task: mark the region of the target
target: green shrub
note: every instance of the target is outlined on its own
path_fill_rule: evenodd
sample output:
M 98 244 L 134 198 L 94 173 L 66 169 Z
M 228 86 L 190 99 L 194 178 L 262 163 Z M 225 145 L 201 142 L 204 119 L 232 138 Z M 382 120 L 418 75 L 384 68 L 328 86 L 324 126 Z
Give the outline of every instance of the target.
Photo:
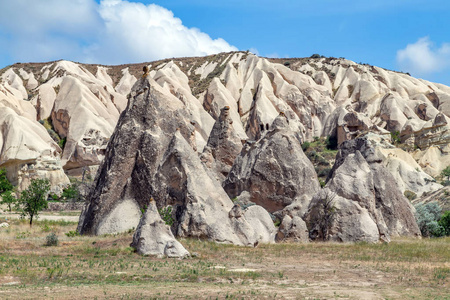
M 447 181 L 449 181 L 450 179 L 450 166 L 447 166 L 443 171 L 442 169 L 441 176 L 446 177 L 447 177 Z
M 0 194 L 2 194 L 7 191 L 11 191 L 13 188 L 12 184 L 11 184 L 6 175 L 6 169 L 2 168 L 1 170 L 0 168 Z
M 58 238 L 58 236 L 54 233 L 52 233 L 46 236 L 46 241 L 45 246 L 57 246 L 59 241 Z
M 12 211 L 12 207 L 16 205 L 17 204 L 17 200 L 15 194 L 10 190 L 5 192 L 1 195 L 1 199 L 0 204 L 6 204 L 10 213 Z
M 444 228 L 437 222 L 440 218 L 442 209 L 437 202 L 431 202 L 424 204 L 419 204 L 415 206 L 416 210 L 416 214 L 415 215 L 417 223 L 423 236 L 427 237 L 438 236 L 443 236 L 445 232 Z
M 22 217 L 29 217 L 30 221 L 30 226 L 32 226 L 33 219 L 38 216 L 39 211 L 48 207 L 47 195 L 50 189 L 50 185 L 49 180 L 45 179 L 32 179 L 29 187 L 25 190 L 21 192 L 20 198 L 18 202 L 18 206 L 21 211 Z
M 310 147 L 311 143 L 306 141 L 307 142 L 302 143 L 301 147 L 302 145 L 302 150 L 305 151 Z
M 331 168 L 327 168 L 319 170 L 318 174 L 317 172 L 318 177 L 327 177 L 330 172 L 331 172 Z
M 400 134 L 400 132 L 398 131 L 394 131 L 390 133 L 391 135 L 391 140 L 393 144 L 397 144 L 401 143 Z
M 64 149 L 66 143 L 66 139 L 65 137 L 61 139 L 60 139 L 58 143 L 59 147 L 62 149 Z
M 65 188 L 64 188 L 62 193 L 61 198 L 66 199 L 64 200 L 78 201 L 82 200 L 82 196 L 77 182 L 73 182 L 68 186 Z
M 445 231 L 445 235 L 450 236 L 450 211 L 446 211 L 442 216 L 439 221 L 438 223 L 444 230 Z
M 174 220 L 172 216 L 172 208 L 171 206 L 167 206 L 167 207 L 162 208 L 158 210 L 159 213 L 162 219 L 167 225 L 172 226 L 174 222 Z
M 411 201 L 415 199 L 416 199 L 417 196 L 416 193 L 413 192 L 408 190 L 405 190 L 404 195 L 407 199 Z
M 79 232 L 75 230 L 74 231 L 70 231 L 64 234 L 68 237 L 73 237 L 80 236 Z

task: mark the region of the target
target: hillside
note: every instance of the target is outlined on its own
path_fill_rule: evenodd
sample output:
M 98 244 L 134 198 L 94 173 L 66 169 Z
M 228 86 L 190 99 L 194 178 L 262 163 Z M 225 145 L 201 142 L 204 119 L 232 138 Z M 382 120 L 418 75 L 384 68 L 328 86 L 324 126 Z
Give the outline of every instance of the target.
M 148 63 L 113 66 L 88 65 L 65 61 L 45 63 L 18 63 L 2 70 L 0 88 L 0 115 L 2 119 L 2 146 L 0 156 L 0 164 L 8 169 L 8 175 L 14 183 L 24 187 L 32 176 L 45 176 L 51 180 L 54 186 L 68 182 L 65 174 L 80 175 L 88 166 L 94 175 L 104 157 L 107 145 L 121 113 L 127 105 L 127 97 L 133 85 L 142 75 L 143 66 L 149 66 L 149 75 L 167 94 L 179 98 L 190 115 L 190 121 L 195 128 L 195 147 L 200 154 L 207 143 L 210 133 L 224 106 L 228 106 L 234 132 L 240 140 L 257 140 L 281 112 L 288 118 L 290 129 L 298 134 L 302 142 L 315 142 L 317 137 L 330 138 L 338 143 L 369 133 L 378 146 L 377 150 L 384 158 L 384 163 L 395 177 L 402 191 L 409 190 L 419 195 L 440 189 L 431 176 L 438 176 L 443 168 L 450 164 L 448 123 L 450 112 L 450 87 L 414 78 L 408 75 L 368 65 L 361 65 L 345 59 L 323 58 L 265 59 L 246 52 L 234 52 L 202 57 L 169 59 Z M 326 154 L 328 163 L 324 169 L 332 167 L 333 162 Z M 318 163 L 317 151 L 311 157 Z M 395 138 L 395 145 L 391 145 L 391 133 Z M 326 172 L 322 171 L 322 180 L 326 179 Z

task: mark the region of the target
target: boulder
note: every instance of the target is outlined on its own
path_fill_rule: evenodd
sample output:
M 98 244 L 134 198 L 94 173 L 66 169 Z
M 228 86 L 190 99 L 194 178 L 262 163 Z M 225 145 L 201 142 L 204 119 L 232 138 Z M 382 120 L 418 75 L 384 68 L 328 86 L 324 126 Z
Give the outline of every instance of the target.
M 306 225 L 305 221 L 298 216 L 294 216 L 292 219 L 288 214 L 283 219 L 279 227 L 278 231 L 276 235 L 276 241 L 279 242 L 287 241 L 298 242 L 308 242 L 309 240 L 308 229 Z
M 162 220 L 157 208 L 155 201 L 150 201 L 148 208 L 142 217 L 136 230 L 133 236 L 133 241 L 130 246 L 136 249 L 137 252 L 142 255 L 159 256 L 166 256 L 172 258 L 181 258 L 188 257 L 190 254 L 175 238 L 172 233 L 169 226 Z
M 357 201 L 353 201 L 337 195 L 328 188 L 325 188 L 315 195 L 310 205 L 310 209 L 305 219 L 309 226 L 309 237 L 313 240 L 326 240 L 340 242 L 377 242 L 380 238 L 380 234 L 377 225 L 370 215 L 367 209 L 361 206 Z
M 250 201 L 260 205 L 270 212 L 281 210 L 297 199 L 302 199 L 303 207 L 307 208 L 310 199 L 320 188 L 318 179 L 312 164 L 303 152 L 300 139 L 296 133 L 290 130 L 287 119 L 284 115 L 280 115 L 274 121 L 270 129 L 257 142 L 247 142 L 241 153 L 236 159 L 230 172 L 223 185 L 225 190 L 232 199 L 245 191 L 250 192 Z

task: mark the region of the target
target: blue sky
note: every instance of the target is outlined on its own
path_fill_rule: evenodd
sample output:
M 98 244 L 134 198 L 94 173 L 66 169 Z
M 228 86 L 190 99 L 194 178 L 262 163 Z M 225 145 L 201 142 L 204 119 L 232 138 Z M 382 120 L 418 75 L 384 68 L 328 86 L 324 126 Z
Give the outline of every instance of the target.
M 295 0 L 261 1 L 247 0 L 166 0 L 162 1 L 86 0 L 15 0 L 0 2 L 0 68 L 16 62 L 43 61 L 62 59 L 93 63 L 114 64 L 148 61 L 170 57 L 203 55 L 232 50 L 249 50 L 262 56 L 281 57 L 304 57 L 316 53 L 327 56 L 341 57 L 390 69 L 409 72 L 414 76 L 450 85 L 450 1 L 444 0 L 361 0 L 321 0 L 311 1 Z

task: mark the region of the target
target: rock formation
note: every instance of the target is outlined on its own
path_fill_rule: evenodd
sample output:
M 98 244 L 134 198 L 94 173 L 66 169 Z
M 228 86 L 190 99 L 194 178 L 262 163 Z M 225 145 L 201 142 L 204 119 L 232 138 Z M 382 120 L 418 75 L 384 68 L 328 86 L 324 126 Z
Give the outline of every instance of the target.
M 233 127 L 233 122 L 229 114 L 230 106 L 225 106 L 222 110 L 212 129 L 206 147 L 205 147 L 201 158 L 207 167 L 211 169 L 217 177 L 219 181 L 223 181 L 230 171 L 236 157 L 238 156 L 242 149 L 242 144 L 241 140 L 237 135 Z
M 170 258 L 182 258 L 187 257 L 191 254 L 176 240 L 171 231 L 170 228 L 161 218 L 154 201 L 150 201 L 148 208 L 141 219 L 137 228 L 133 236 L 133 241 L 131 245 L 140 255 L 159 256 L 166 256 Z
M 253 246 L 261 242 L 266 243 L 273 242 L 276 230 L 268 213 L 263 209 L 256 206 L 241 211 L 238 207 L 233 208 L 233 204 L 217 180 L 211 178 L 194 149 L 196 148 L 195 128 L 192 123 L 200 123 L 181 100 L 172 95 L 168 96 L 160 85 L 148 77 L 139 80 L 132 89 L 128 106 L 122 115 L 108 146 L 105 158 L 95 179 L 95 188 L 89 196 L 90 201 L 82 213 L 78 229 L 82 234 L 100 234 L 124 231 L 137 226 L 140 218 L 140 209 L 148 205 L 149 199 L 154 198 L 158 207 L 172 206 L 174 222 L 171 229 L 175 236 L 203 238 L 225 243 Z
M 340 241 L 367 241 L 372 242 L 380 240 L 388 241 L 391 236 L 407 235 L 414 236 L 420 235 L 413 213 L 413 208 L 400 191 L 393 177 L 382 164 L 382 160 L 376 153 L 374 148 L 366 137 L 343 142 L 337 156 L 335 164 L 329 176 L 326 188 L 316 195 L 311 202 L 306 218 L 310 231 L 310 235 L 313 239 L 318 238 Z M 326 220 L 320 223 L 319 220 Z
M 230 172 L 223 185 L 225 189 L 231 198 L 239 196 L 242 192 L 246 191 L 250 193 L 250 201 L 262 206 L 271 213 L 281 210 L 295 201 L 302 203 L 303 207 L 307 208 L 311 198 L 320 188 L 316 173 L 312 164 L 302 151 L 300 137 L 289 128 L 288 121 L 284 115 L 280 115 L 274 121 L 269 131 L 264 132 L 261 138 L 255 142 L 250 142 L 245 145 L 241 153 L 236 159 Z
M 27 188 L 30 183 L 31 179 L 40 178 L 48 178 L 52 186 L 52 192 L 60 193 L 65 185 L 69 184 L 69 180 L 62 170 L 60 156 L 61 149 L 51 138 L 43 127 L 37 122 L 18 115 L 14 110 L 6 107 L 0 107 L 0 124 L 2 124 L 0 135 L 0 165 L 7 170 L 8 177 L 12 184 L 17 186 L 20 191 Z
M 0 75 L 0 105 L 13 109 L 19 116 L 39 121 L 46 127 L 53 139 L 63 145 L 61 162 L 65 171 L 71 174 L 79 174 L 82 167 L 91 166 L 94 171 L 104 158 L 107 144 L 121 113 L 128 103 L 126 97 L 141 74 L 143 65 L 148 68 L 148 75 L 157 82 L 166 96 L 172 95 L 178 98 L 194 116 L 192 120 L 196 133 L 193 137 L 199 154 L 203 152 L 213 125 L 219 118 L 223 106 L 228 106 L 234 134 L 241 140 L 254 140 L 260 138 L 281 111 L 290 119 L 289 126 L 304 141 L 312 141 L 314 137 L 335 136 L 339 143 L 356 137 L 368 131 L 382 133 L 397 131 L 405 142 L 420 149 L 414 157 L 423 170 L 433 176 L 438 175 L 448 164 L 450 160 L 446 147 L 450 92 L 450 87 L 414 78 L 405 74 L 335 58 L 271 59 L 262 58 L 246 52 L 231 52 L 200 58 L 180 58 L 147 63 L 105 67 L 63 61 L 33 64 L 16 64 L 4 69 Z M 229 163 L 220 164 L 219 168 L 226 173 Z M 225 176 L 217 169 L 220 181 Z

